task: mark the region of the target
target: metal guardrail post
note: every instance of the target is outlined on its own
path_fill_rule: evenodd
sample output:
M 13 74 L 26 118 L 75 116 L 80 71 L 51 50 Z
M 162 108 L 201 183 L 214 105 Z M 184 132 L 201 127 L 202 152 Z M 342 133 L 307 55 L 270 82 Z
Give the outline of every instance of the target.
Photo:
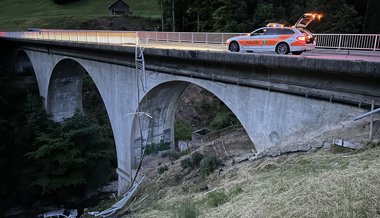
M 338 49 L 339 51 L 341 47 L 342 35 L 339 35 L 339 40 Z
M 191 43 L 194 43 L 194 33 L 192 31 L 191 36 Z
M 379 36 L 375 36 L 374 44 L 373 49 L 373 51 L 376 51 L 377 48 L 377 44 Z
M 208 34 L 206 32 L 206 44 L 208 44 Z

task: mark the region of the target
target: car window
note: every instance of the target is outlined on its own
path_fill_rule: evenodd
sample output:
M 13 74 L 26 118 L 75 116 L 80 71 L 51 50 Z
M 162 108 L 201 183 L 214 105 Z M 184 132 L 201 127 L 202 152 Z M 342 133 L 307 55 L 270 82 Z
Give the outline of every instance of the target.
M 264 35 L 278 35 L 278 33 L 277 28 L 269 28 L 265 31 Z
M 264 33 L 268 30 L 266 28 L 255 30 L 254 33 L 253 31 L 251 35 L 253 36 L 256 35 L 264 35 Z
M 293 30 L 289 29 L 278 29 L 279 34 L 286 35 L 290 34 L 294 34 L 295 32 Z

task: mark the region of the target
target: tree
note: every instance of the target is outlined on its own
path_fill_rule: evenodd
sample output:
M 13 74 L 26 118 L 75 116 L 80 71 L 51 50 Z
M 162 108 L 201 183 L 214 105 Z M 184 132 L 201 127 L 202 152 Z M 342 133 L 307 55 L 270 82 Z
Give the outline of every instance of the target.
M 34 149 L 26 155 L 29 159 L 30 163 L 36 165 L 34 181 L 31 186 L 39 189 L 43 195 L 52 195 L 61 200 L 68 196 L 79 195 L 98 187 L 108 181 L 112 167 L 112 161 L 115 157 L 113 150 L 113 141 L 110 139 L 108 130 L 98 124 L 93 117 L 77 114 L 71 118 L 64 121 L 63 123 L 51 125 L 46 131 L 39 133 L 33 145 Z
M 332 15 L 332 18 L 333 22 L 331 22 L 331 28 L 326 30 L 328 31 L 326 32 L 337 33 L 358 33 L 360 29 L 362 21 L 362 17 L 358 16 L 358 13 L 352 5 L 344 4 L 336 11 L 336 13 Z
M 213 22 L 213 30 L 219 32 L 238 32 L 247 31 L 247 25 L 249 22 L 247 12 L 247 5 L 245 0 L 217 0 L 218 6 L 212 14 Z

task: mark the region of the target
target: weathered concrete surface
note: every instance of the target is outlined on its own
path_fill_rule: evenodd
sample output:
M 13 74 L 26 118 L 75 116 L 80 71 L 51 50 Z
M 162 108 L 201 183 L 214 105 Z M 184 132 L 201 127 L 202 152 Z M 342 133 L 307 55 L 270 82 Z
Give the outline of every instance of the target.
M 81 86 L 83 73 L 87 72 L 91 76 L 101 95 L 109 116 L 115 139 L 118 162 L 119 186 L 120 194 L 127 189 L 140 154 L 139 145 L 151 143 L 174 142 L 174 114 L 178 98 L 188 84 L 195 84 L 211 92 L 226 104 L 240 121 L 259 153 L 270 152 L 272 156 L 277 156 L 287 149 L 307 151 L 313 147 L 320 147 L 323 143 L 312 145 L 303 143 L 288 145 L 289 140 L 296 139 L 301 141 L 313 132 L 323 131 L 341 124 L 366 111 L 358 106 L 369 102 L 373 99 L 379 104 L 380 86 L 380 73 L 376 63 L 363 63 L 340 61 L 294 59 L 283 56 L 244 55 L 225 53 L 214 53 L 194 51 L 180 51 L 149 49 L 145 51 L 147 75 L 136 75 L 133 48 L 101 45 L 86 45 L 61 42 L 58 44 L 33 42 L 23 47 L 31 60 L 38 81 L 40 93 L 45 99 L 45 106 L 57 121 L 71 116 L 77 109 L 81 110 Z M 337 103 L 338 101 L 357 105 L 351 105 Z M 147 113 L 140 116 L 141 112 Z

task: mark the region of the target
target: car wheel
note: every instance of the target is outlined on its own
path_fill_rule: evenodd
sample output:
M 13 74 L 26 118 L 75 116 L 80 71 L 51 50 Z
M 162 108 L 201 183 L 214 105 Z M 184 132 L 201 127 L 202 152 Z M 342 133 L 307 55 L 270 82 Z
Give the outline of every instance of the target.
M 295 51 L 291 53 L 294 55 L 299 55 L 303 53 L 303 51 Z
M 276 47 L 276 52 L 279 54 L 288 54 L 290 49 L 289 48 L 288 44 L 284 42 L 279 43 Z
M 239 52 L 240 48 L 238 42 L 234 41 L 232 42 L 231 42 L 229 46 L 229 50 L 232 52 Z

